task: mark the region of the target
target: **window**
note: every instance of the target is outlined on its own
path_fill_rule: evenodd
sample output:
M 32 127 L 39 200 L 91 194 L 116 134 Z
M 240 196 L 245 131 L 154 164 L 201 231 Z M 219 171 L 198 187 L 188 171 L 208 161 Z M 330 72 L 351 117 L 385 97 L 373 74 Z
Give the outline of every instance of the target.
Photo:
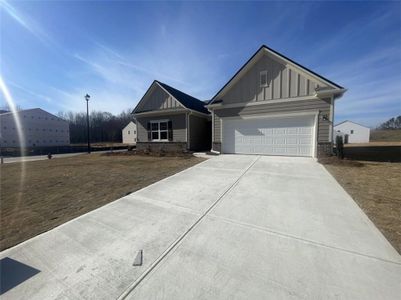
M 260 74 L 260 87 L 268 87 L 268 74 L 266 70 L 265 71 L 261 71 Z
M 162 121 L 151 121 L 150 124 L 150 131 L 149 136 L 150 134 L 150 140 L 155 141 L 168 141 L 168 132 L 169 134 L 168 125 L 169 121 L 165 120 L 160 120 Z
M 350 134 L 353 134 L 354 132 L 354 130 L 350 130 Z
M 136 130 L 134 130 L 134 134 L 136 134 Z
M 128 135 L 130 135 L 130 131 L 128 131 Z

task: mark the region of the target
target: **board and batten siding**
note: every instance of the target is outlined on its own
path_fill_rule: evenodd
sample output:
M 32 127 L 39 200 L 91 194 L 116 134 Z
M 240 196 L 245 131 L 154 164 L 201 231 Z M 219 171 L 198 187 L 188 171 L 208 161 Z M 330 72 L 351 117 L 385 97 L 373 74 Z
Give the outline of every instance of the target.
M 186 118 L 186 113 L 181 113 L 183 114 L 166 115 L 139 117 L 136 118 L 137 122 L 137 134 L 138 132 L 137 141 L 140 142 L 148 142 L 147 127 L 147 123 L 151 121 L 164 120 L 171 120 L 172 122 L 173 138 L 173 142 L 187 142 Z
M 221 118 L 228 117 L 244 116 L 249 115 L 267 114 L 290 113 L 306 111 L 314 111 L 319 110 L 321 114 L 330 114 L 331 99 L 320 99 L 300 100 L 277 103 L 263 104 L 233 108 L 217 109 L 214 112 L 214 142 L 221 143 Z M 318 126 L 318 142 L 330 142 L 330 128 L 331 122 L 328 120 L 323 120 L 319 117 Z
M 294 69 L 287 66 L 284 62 L 280 62 L 276 59 L 266 54 L 261 57 L 226 93 L 222 95 L 220 99 L 225 104 L 262 101 L 274 99 L 283 99 L 297 97 L 313 96 L 315 92 L 315 88 L 320 87 L 328 87 L 325 84 L 315 81 Z M 260 87 L 260 71 L 267 71 L 268 81 L 268 87 Z
M 179 108 L 183 108 L 183 106 L 170 95 L 159 86 L 157 85 L 151 93 L 144 99 L 142 104 L 138 107 L 137 112 L 137 113 L 142 112 L 157 110 L 170 109 Z

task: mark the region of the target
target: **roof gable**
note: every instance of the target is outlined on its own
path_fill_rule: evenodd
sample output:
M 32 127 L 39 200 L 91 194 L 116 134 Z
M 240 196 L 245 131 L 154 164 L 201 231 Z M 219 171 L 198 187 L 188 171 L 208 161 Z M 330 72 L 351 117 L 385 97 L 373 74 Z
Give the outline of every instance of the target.
M 184 108 L 196 111 L 205 114 L 209 114 L 209 112 L 205 106 L 206 104 L 202 101 L 159 81 L 155 80 L 151 85 L 145 94 L 139 102 L 133 111 L 133 113 L 136 113 L 169 108 Z
M 158 82 L 162 87 L 176 99 L 185 107 L 189 109 L 197 111 L 202 113 L 209 114 L 208 110 L 206 109 L 205 104 L 204 102 L 187 94 L 168 85 L 160 82 Z
M 343 121 L 333 126 L 336 127 L 341 125 L 345 125 L 346 123 L 350 123 L 356 125 L 366 128 L 371 129 L 368 127 L 363 125 L 349 120 L 344 120 L 346 121 Z
M 218 100 L 232 88 L 253 66 L 262 58 L 266 55 L 273 59 L 277 62 L 289 67 L 290 69 L 295 71 L 295 73 L 301 74 L 309 80 L 317 82 L 318 86 L 328 90 L 332 89 L 343 90 L 343 87 L 333 82 L 314 72 L 290 59 L 274 50 L 264 45 L 262 45 L 252 56 L 234 75 L 216 94 L 212 99 L 209 104 L 211 104 L 216 100 Z
M 135 128 L 136 127 L 136 123 L 134 121 L 130 121 L 123 129 L 124 130 L 128 128 Z
M 161 87 L 159 83 L 155 80 L 150 86 L 133 111 L 133 113 L 153 111 L 154 110 L 170 109 L 183 108 L 182 104 L 180 103 L 170 94 L 163 88 Z

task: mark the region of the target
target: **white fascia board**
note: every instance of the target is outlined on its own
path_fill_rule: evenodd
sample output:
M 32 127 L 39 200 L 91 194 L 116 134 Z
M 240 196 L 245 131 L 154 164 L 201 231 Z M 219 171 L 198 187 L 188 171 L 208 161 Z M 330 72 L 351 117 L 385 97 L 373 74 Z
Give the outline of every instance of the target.
M 269 54 L 276 58 L 285 62 L 287 67 L 288 67 L 297 71 L 301 73 L 305 73 L 307 78 L 312 79 L 325 84 L 329 86 L 334 88 L 335 90 L 339 90 L 339 88 L 335 87 L 333 84 L 314 74 L 302 67 L 295 64 L 284 57 L 277 54 L 273 52 L 266 48 L 263 48 L 264 51 Z
M 335 100 L 341 97 L 347 90 L 348 89 L 329 89 L 331 90 L 326 90 L 316 91 L 315 95 L 319 98 L 324 98 L 333 96 Z
M 152 91 L 154 90 L 155 85 L 156 81 L 153 81 L 151 85 L 141 99 L 137 104 L 133 111 L 132 110 L 132 114 L 135 114 L 136 110 L 140 107 L 141 103 L 145 100 L 146 96 Z
M 206 116 L 210 116 L 207 114 L 196 111 L 192 110 L 193 109 L 188 108 L 182 103 L 172 95 L 163 87 L 157 82 L 156 82 L 160 88 L 161 88 L 169 95 L 175 100 L 179 103 L 180 103 L 182 107 L 190 111 L 191 112 L 199 114 Z
M 177 99 L 162 86 L 157 82 L 155 83 L 161 88 L 169 95 L 175 100 L 179 103 L 181 104 L 181 106 L 187 109 L 189 109 L 184 105 L 182 104 L 184 103 L 182 103 Z

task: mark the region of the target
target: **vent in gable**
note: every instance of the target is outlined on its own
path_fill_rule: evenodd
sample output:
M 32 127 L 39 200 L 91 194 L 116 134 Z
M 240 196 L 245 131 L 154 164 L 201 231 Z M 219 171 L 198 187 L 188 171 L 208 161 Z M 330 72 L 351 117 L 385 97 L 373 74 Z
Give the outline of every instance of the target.
M 267 70 L 265 70 L 260 72 L 260 87 L 268 87 L 268 74 Z

